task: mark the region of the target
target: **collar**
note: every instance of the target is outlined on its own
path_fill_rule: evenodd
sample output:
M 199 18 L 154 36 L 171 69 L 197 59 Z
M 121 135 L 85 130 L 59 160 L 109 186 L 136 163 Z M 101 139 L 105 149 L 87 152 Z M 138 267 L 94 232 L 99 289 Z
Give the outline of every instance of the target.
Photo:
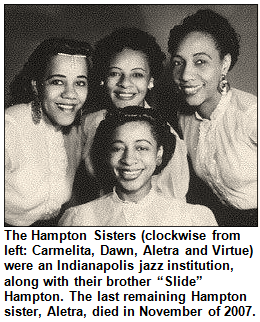
M 213 121 L 219 119 L 224 113 L 230 104 L 230 102 L 232 95 L 232 90 L 228 90 L 230 91 L 225 95 L 222 95 L 220 101 L 215 109 L 212 113 L 210 117 L 210 120 L 202 118 L 196 110 L 195 112 L 195 116 L 197 120 L 204 121 Z
M 137 202 L 125 201 L 119 198 L 118 194 L 116 192 L 116 187 L 113 188 L 112 198 L 115 203 L 120 204 L 123 206 L 127 207 L 132 206 L 130 207 L 135 207 L 146 206 L 152 202 L 155 198 L 157 194 L 156 191 L 153 186 L 152 187 L 148 194 L 143 198 Z
M 151 107 L 145 100 L 144 103 L 144 108 L 151 108 Z

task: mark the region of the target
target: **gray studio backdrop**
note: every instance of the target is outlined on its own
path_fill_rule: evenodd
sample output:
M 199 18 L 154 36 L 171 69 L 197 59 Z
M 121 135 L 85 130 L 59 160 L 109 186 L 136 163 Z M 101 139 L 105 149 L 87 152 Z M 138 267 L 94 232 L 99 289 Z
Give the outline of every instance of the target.
M 180 22 L 186 15 L 191 14 L 202 8 L 210 8 L 225 16 L 241 36 L 241 54 L 235 67 L 231 72 L 229 78 L 231 85 L 242 90 L 257 94 L 257 9 L 257 5 L 133 5 L 115 5 L 111 4 L 95 5 L 27 5 L 5 5 L 5 98 L 8 102 L 8 88 L 12 79 L 21 68 L 29 55 L 39 42 L 49 37 L 62 36 L 89 41 L 92 45 L 102 37 L 118 27 L 127 26 L 134 26 L 144 30 L 154 35 L 169 59 L 167 51 L 167 44 L 169 32 L 173 25 Z

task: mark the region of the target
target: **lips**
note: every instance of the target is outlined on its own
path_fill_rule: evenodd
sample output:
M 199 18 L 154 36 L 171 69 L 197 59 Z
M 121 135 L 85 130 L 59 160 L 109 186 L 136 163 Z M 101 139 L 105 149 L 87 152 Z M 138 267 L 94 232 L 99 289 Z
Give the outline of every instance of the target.
M 118 99 L 125 100 L 130 100 L 134 98 L 136 94 L 137 93 L 128 93 L 116 92 L 115 95 Z
M 198 85 L 196 86 L 181 86 L 181 88 L 187 96 L 188 95 L 194 95 L 198 93 L 203 86 L 204 85 Z
M 66 113 L 70 113 L 74 112 L 75 108 L 75 105 L 73 104 L 74 105 L 70 104 L 72 105 L 66 104 L 59 104 L 57 103 L 58 108 L 64 112 Z
M 139 177 L 143 170 L 142 169 L 134 170 L 121 169 L 117 170 L 119 171 L 121 178 L 123 178 L 123 179 L 128 181 L 129 180 L 134 180 Z

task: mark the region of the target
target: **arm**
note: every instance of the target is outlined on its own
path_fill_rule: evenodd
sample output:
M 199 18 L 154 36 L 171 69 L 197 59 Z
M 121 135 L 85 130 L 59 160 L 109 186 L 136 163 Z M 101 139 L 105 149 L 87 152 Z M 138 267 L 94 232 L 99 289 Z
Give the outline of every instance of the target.
M 43 207 L 45 195 L 43 192 L 45 187 L 44 185 L 39 186 L 41 178 L 40 170 L 34 177 L 34 171 L 27 163 L 28 156 L 25 155 L 25 151 L 22 147 L 24 143 L 22 141 L 22 134 L 20 129 L 11 117 L 7 116 L 5 122 L 5 200 L 6 214 L 13 213 L 11 214 L 19 215 L 31 211 L 38 207 Z
M 90 152 L 91 150 L 96 132 L 96 130 L 100 123 L 104 118 L 105 109 L 100 111 L 86 115 L 82 125 L 85 139 L 85 143 L 83 149 L 83 159 L 84 159 L 87 172 L 91 175 L 94 176 L 94 172 L 93 165 L 92 165 Z
M 194 226 L 218 226 L 217 222 L 213 213 L 210 209 L 205 206 L 199 205 L 194 205 L 194 210 L 192 213 L 192 219 L 194 223 Z
M 66 210 L 62 217 L 61 218 L 58 223 L 58 226 L 78 226 L 74 224 L 74 218 L 77 214 L 76 208 L 71 208 L 67 210 Z
M 153 179 L 157 182 L 157 185 L 161 191 L 164 195 L 181 199 L 186 200 L 186 195 L 188 190 L 189 184 L 189 170 L 188 163 L 186 146 L 183 140 L 181 140 L 176 132 L 171 127 L 171 131 L 176 137 L 176 145 L 174 153 L 171 159 L 167 165 L 160 174 L 156 175 Z

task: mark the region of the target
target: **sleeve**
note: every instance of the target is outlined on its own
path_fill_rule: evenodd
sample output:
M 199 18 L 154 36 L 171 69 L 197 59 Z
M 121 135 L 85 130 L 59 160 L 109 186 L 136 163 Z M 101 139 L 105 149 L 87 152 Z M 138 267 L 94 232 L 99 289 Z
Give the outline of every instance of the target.
M 257 143 L 257 134 L 258 136 L 257 129 L 257 110 L 255 109 L 253 109 L 250 114 L 249 117 L 248 125 L 248 129 L 249 137 L 252 143 L 256 145 Z
M 186 196 L 189 186 L 189 178 L 190 180 L 187 154 L 187 150 L 184 141 L 180 139 L 177 133 L 171 128 L 172 133 L 176 135 L 176 147 L 173 155 L 167 166 L 163 169 L 161 173 L 155 176 L 153 180 L 156 180 L 157 185 L 160 190 L 165 196 L 170 197 L 174 197 L 178 199 L 186 200 Z
M 194 210 L 192 214 L 193 216 L 193 222 L 194 226 L 218 226 L 217 222 L 213 213 L 208 207 L 200 205 L 194 205 Z
M 6 221 L 10 213 L 18 216 L 30 211 L 34 212 L 36 208 L 40 209 L 44 207 L 46 195 L 43 194 L 44 188 L 43 184 L 38 191 L 38 186 L 33 180 L 30 172 L 23 171 L 23 165 L 26 159 L 22 146 L 23 145 L 21 132 L 18 125 L 13 118 L 6 114 L 5 119 L 5 207 Z
M 66 210 L 64 214 L 61 218 L 58 223 L 58 226 L 100 226 L 100 223 L 98 219 L 99 218 L 98 214 L 96 214 L 95 210 L 96 209 L 91 206 L 91 202 L 86 204 L 75 207 L 70 208 Z
M 183 115 L 179 113 L 178 114 L 178 122 L 179 130 L 183 138 L 184 134 L 185 123 L 185 119 L 184 115 Z
M 90 153 L 93 143 L 97 128 L 102 120 L 103 118 L 103 112 L 101 111 L 99 112 L 87 115 L 86 116 L 83 122 L 83 132 L 85 143 L 83 147 L 83 157 L 85 164 L 87 172 L 91 175 L 94 176 L 94 171 L 93 166 L 91 160 Z
M 16 168 L 17 170 L 19 167 L 19 155 L 21 155 L 21 150 L 19 142 L 19 135 L 16 124 L 15 123 L 10 117 L 6 116 L 5 119 L 5 171 L 10 172 L 14 172 Z
M 58 223 L 58 226 L 78 226 L 74 224 L 74 219 L 77 214 L 76 208 L 74 207 L 67 209 L 63 215 L 60 219 Z

